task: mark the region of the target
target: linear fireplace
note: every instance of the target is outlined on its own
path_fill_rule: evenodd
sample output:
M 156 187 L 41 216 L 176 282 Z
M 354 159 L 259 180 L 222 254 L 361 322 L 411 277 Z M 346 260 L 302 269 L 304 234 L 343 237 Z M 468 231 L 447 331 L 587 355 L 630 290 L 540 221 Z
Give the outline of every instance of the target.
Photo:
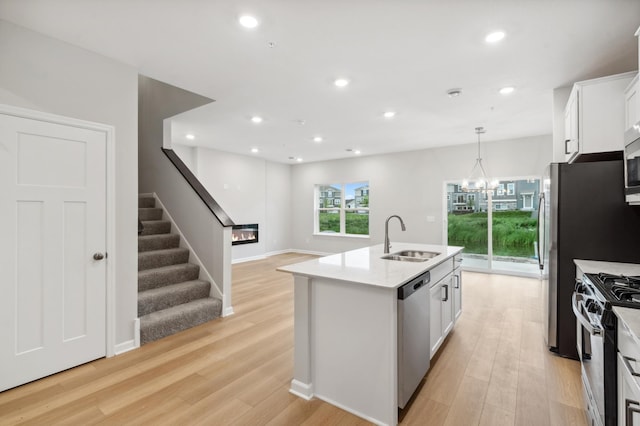
M 258 242 L 258 224 L 244 224 L 242 225 L 234 225 L 232 228 L 232 245 L 249 244 Z

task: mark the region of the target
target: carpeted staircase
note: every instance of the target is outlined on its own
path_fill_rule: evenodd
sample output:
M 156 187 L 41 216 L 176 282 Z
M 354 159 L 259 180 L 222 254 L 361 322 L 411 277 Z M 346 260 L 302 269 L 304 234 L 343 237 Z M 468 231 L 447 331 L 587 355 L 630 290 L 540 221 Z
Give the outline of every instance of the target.
M 199 265 L 189 263 L 189 249 L 179 247 L 180 235 L 171 233 L 171 222 L 163 219 L 163 209 L 155 207 L 155 199 L 151 196 L 140 196 L 139 201 L 139 219 L 144 227 L 138 237 L 138 315 L 140 319 L 140 335 L 141 345 L 195 326 L 219 317 L 221 313 L 222 303 L 220 299 L 209 297 L 211 284 L 207 281 L 199 280 Z

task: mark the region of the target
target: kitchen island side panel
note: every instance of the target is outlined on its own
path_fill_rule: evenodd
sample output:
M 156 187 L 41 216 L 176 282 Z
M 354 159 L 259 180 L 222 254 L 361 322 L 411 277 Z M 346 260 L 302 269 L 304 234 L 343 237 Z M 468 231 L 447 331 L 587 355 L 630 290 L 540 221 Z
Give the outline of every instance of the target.
M 317 278 L 311 280 L 311 361 L 312 379 L 315 396 L 378 424 L 397 424 L 397 290 Z

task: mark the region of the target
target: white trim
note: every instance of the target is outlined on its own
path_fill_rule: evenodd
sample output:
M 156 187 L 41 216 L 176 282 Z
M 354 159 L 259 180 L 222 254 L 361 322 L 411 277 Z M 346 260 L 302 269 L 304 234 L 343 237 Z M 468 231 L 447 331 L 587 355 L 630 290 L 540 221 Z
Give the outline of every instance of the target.
M 106 326 L 105 335 L 106 339 L 105 346 L 105 356 L 110 357 L 116 355 L 116 339 L 115 335 L 116 323 L 115 289 L 116 253 L 116 207 L 115 184 L 116 171 L 115 162 L 115 127 L 104 124 L 28 109 L 13 106 L 0 103 L 0 113 L 5 115 L 86 129 L 105 133 L 106 151 L 106 232 L 105 251 L 108 255 L 106 265 L 105 322 Z
M 120 355 L 122 354 L 138 348 L 140 346 L 135 344 L 136 340 L 137 339 L 135 339 L 127 341 L 117 344 L 115 348 L 115 355 Z
M 234 310 L 232 306 L 227 306 L 223 309 L 222 313 L 222 317 L 226 317 L 234 314 Z
M 154 191 L 153 196 L 163 210 L 163 214 L 171 223 L 171 229 L 180 235 L 180 246 L 189 249 L 189 262 L 196 263 L 199 267 L 199 279 L 209 281 L 211 284 L 210 296 L 223 300 L 223 294 L 218 285 L 214 280 L 186 239 L 180 229 L 155 192 Z
M 333 233 L 328 233 L 316 232 L 312 234 L 315 237 L 319 236 L 320 237 L 341 237 L 345 238 L 366 239 L 371 239 L 370 235 L 356 234 Z
M 241 263 L 258 260 L 262 260 L 266 258 L 268 256 L 265 254 L 261 255 L 259 255 L 241 258 L 235 259 L 232 260 L 232 264 L 236 264 Z
M 308 383 L 303 383 L 295 379 L 291 380 L 291 386 L 289 390 L 290 393 L 308 401 L 312 399 L 314 395 L 313 394 L 313 387 L 311 383 L 307 384 Z
M 141 336 L 140 329 L 140 320 L 141 319 L 137 318 L 134 321 L 134 344 L 137 349 L 141 346 L 141 341 L 140 334 Z

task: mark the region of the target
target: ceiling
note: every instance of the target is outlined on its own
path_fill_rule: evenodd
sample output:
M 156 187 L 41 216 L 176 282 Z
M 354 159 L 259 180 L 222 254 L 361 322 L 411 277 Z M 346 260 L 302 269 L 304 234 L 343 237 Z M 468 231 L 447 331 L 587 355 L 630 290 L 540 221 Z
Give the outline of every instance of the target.
M 485 126 L 483 141 L 510 139 L 552 133 L 552 90 L 585 79 L 638 69 L 638 42 L 634 34 L 640 23 L 640 0 L 273 0 L 269 1 L 151 0 L 0 0 L 0 18 L 134 66 L 142 74 L 211 98 L 216 102 L 174 118 L 174 141 L 264 158 L 273 162 L 294 163 L 298 157 L 306 162 L 349 157 L 357 150 L 366 155 L 476 142 L 475 127 Z M 248 13 L 260 20 L 259 27 L 249 30 L 238 25 L 238 16 Z M 503 40 L 492 45 L 483 40 L 488 33 L 498 29 L 507 33 Z M 332 83 L 339 76 L 351 80 L 348 86 L 340 89 Z M 462 88 L 462 95 L 452 98 L 445 93 L 452 88 Z M 516 90 L 506 97 L 497 91 L 509 85 Z M 249 121 L 254 114 L 265 118 L 259 125 Z M 391 120 L 381 116 L 388 109 L 397 113 Z M 323 137 L 321 144 L 313 141 L 314 135 Z M 189 133 L 196 137 L 192 142 L 184 138 Z

